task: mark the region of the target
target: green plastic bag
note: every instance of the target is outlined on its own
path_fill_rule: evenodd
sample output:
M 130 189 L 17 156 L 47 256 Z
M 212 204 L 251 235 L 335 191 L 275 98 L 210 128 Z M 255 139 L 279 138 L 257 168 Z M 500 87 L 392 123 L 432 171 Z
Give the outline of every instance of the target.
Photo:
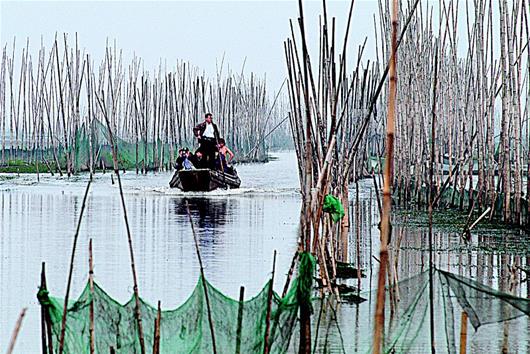
M 330 213 L 333 221 L 336 222 L 340 220 L 345 214 L 344 209 L 339 199 L 330 194 L 329 194 L 325 196 L 323 207 L 323 211 L 326 212 Z

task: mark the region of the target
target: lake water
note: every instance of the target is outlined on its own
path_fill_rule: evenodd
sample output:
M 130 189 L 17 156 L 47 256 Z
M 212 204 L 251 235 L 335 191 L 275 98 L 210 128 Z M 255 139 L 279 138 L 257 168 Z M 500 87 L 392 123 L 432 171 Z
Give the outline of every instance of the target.
M 244 285 L 247 298 L 257 293 L 271 276 L 273 252 L 277 251 L 275 290 L 281 292 L 289 266 L 297 245 L 297 229 L 301 204 L 295 155 L 291 152 L 274 153 L 276 159 L 266 164 L 246 164 L 237 167 L 242 182 L 241 189 L 190 194 L 168 188 L 171 173 L 140 175 L 130 172 L 121 175 L 133 240 L 140 295 L 150 303 L 162 302 L 163 308 L 175 308 L 184 302 L 195 286 L 199 273 L 193 238 L 185 205 L 188 201 L 197 232 L 206 276 L 211 283 L 227 295 L 237 299 L 240 285 Z M 35 175 L 22 175 L 15 178 L 0 177 L 0 190 L 0 352 L 5 352 L 13 326 L 21 309 L 29 307 L 15 349 L 15 353 L 38 353 L 40 349 L 40 312 L 36 294 L 40 279 L 41 263 L 45 261 L 48 287 L 53 295 L 64 296 L 73 238 L 88 176 L 83 175 L 70 178 L 45 175 L 37 182 Z M 75 261 L 71 298 L 76 298 L 86 283 L 88 276 L 88 240 L 92 238 L 96 280 L 108 293 L 119 301 L 126 302 L 132 295 L 132 280 L 127 239 L 118 188 L 108 174 L 97 174 L 92 185 L 80 232 Z M 508 262 L 527 266 L 530 252 L 528 236 L 520 231 L 486 225 L 477 227 L 470 244 L 464 242 L 455 228 L 435 228 L 435 261 L 438 266 L 498 287 L 504 275 L 498 265 Z M 367 277 L 362 279 L 361 285 L 363 292 L 375 288 L 379 247 L 378 214 L 371 179 L 359 183 L 359 206 L 355 202 L 355 189 L 351 191 L 351 210 L 354 224 L 351 234 L 350 261 L 356 262 L 355 243 L 357 230 L 361 236 L 361 267 L 366 270 Z M 394 238 L 403 235 L 397 268 L 400 279 L 419 273 L 428 265 L 426 249 L 427 242 L 424 216 L 402 212 L 396 219 Z M 345 344 L 327 345 L 333 351 L 357 352 L 370 338 L 360 338 L 362 333 L 369 333 L 372 326 L 371 318 L 360 318 L 356 305 L 342 304 L 337 315 Z M 493 337 L 481 328 L 473 338 L 469 348 L 498 352 L 503 333 Z M 529 352 L 530 324 L 527 317 L 515 321 L 511 326 L 525 329 L 509 345 L 519 353 Z M 518 296 L 526 296 L 529 288 L 523 283 L 514 290 Z M 416 352 L 424 352 L 425 348 L 418 347 Z

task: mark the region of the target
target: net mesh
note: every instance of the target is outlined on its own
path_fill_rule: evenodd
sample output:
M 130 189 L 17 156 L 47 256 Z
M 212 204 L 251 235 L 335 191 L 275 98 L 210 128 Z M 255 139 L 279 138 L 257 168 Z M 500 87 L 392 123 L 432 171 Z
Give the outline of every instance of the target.
M 205 294 L 205 287 L 208 293 L 217 351 L 221 353 L 236 353 L 236 345 L 241 353 L 253 353 L 262 352 L 265 344 L 266 320 L 269 294 L 272 284 L 270 280 L 254 298 L 240 302 L 224 295 L 207 281 L 200 278 L 188 300 L 175 310 L 162 311 L 160 326 L 160 353 L 204 353 L 213 352 Z M 94 304 L 95 341 L 97 353 L 107 353 L 111 346 L 119 353 L 140 353 L 140 346 L 135 315 L 135 302 L 133 298 L 123 305 L 116 301 L 95 283 L 93 294 L 88 284 L 77 300 L 68 305 L 64 353 L 89 353 L 90 302 Z M 283 353 L 287 351 L 296 320 L 299 301 L 304 301 L 303 296 L 311 295 L 307 288 L 311 289 L 315 260 L 310 254 L 302 253 L 299 273 L 286 296 L 282 298 L 273 292 L 271 303 L 271 312 L 268 342 L 271 353 Z M 49 296 L 45 290 L 41 290 L 38 295 L 40 302 L 47 307 L 51 320 L 54 348 L 57 348 L 60 335 L 64 300 Z M 157 315 L 157 309 L 141 299 L 140 309 L 146 348 L 152 348 L 154 337 L 154 322 Z
M 456 353 L 459 346 L 461 313 L 467 313 L 475 332 L 468 334 L 468 351 L 479 348 L 498 352 L 504 348 L 510 353 L 526 346 L 528 339 L 509 324 L 513 319 L 530 316 L 530 300 L 506 294 L 467 278 L 440 270 L 433 270 L 434 334 L 436 350 L 441 353 Z M 118 353 L 140 353 L 133 299 L 122 306 L 96 284 L 93 297 L 88 285 L 77 300 L 69 304 L 66 334 L 65 353 L 89 353 L 89 304 L 93 299 L 95 310 L 95 340 L 97 353 L 106 353 L 112 345 Z M 429 290 L 429 271 L 417 275 L 399 282 L 397 287 L 386 290 L 384 353 L 421 353 L 430 347 Z M 317 353 L 348 353 L 353 352 L 370 353 L 372 349 L 373 318 L 375 311 L 375 290 L 359 294 L 369 300 L 355 306 L 337 308 L 337 304 L 330 297 L 313 299 L 313 351 Z M 220 353 L 235 353 L 238 346 L 240 353 L 263 353 L 268 299 L 271 282 L 267 283 L 255 297 L 241 303 L 224 295 L 205 280 L 209 296 L 217 350 Z M 175 310 L 162 311 L 160 334 L 160 353 L 201 353 L 212 352 L 212 343 L 202 279 L 199 280 L 193 292 L 185 303 Z M 295 352 L 298 341 L 298 308 L 301 301 L 310 301 L 315 262 L 311 255 L 304 253 L 301 257 L 297 276 L 285 298 L 272 293 L 269 346 L 271 353 Z M 39 299 L 48 309 L 52 323 L 54 347 L 57 348 L 61 325 L 63 301 L 40 291 Z M 141 312 L 146 348 L 152 348 L 154 322 L 157 312 L 156 308 L 141 300 Z M 391 301 L 388 290 L 393 290 L 396 301 Z

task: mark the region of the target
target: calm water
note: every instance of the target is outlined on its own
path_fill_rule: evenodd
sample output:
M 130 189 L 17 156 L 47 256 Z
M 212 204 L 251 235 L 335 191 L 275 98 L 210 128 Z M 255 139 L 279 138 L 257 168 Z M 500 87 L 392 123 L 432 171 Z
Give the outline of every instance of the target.
M 192 235 L 184 202 L 189 203 L 198 234 L 206 275 L 210 282 L 226 294 L 237 298 L 241 284 L 245 286 L 247 298 L 257 293 L 270 277 L 274 250 L 278 251 L 274 289 L 281 291 L 290 262 L 296 248 L 300 201 L 296 160 L 293 153 L 276 153 L 278 159 L 266 164 L 251 164 L 237 167 L 243 183 L 240 190 L 187 194 L 166 187 L 172 174 L 164 173 L 141 176 L 129 172 L 123 175 L 128 215 L 131 227 L 141 296 L 152 304 L 161 299 L 163 308 L 175 308 L 188 297 L 195 285 L 199 272 Z M 0 340 L 0 352 L 5 352 L 12 328 L 21 309 L 28 306 L 28 311 L 15 349 L 15 353 L 37 353 L 40 349 L 40 313 L 35 295 L 39 284 L 41 262 L 46 261 L 48 286 L 53 295 L 64 296 L 65 286 L 73 237 L 88 176 L 65 178 L 45 176 L 37 184 L 36 177 L 27 175 L 0 181 Z M 92 237 L 93 243 L 96 281 L 112 296 L 123 303 L 132 296 L 132 282 L 126 233 L 117 186 L 111 184 L 110 174 L 98 174 L 92 186 L 80 233 L 76 257 L 71 297 L 75 298 L 84 287 L 88 276 L 88 240 Z M 437 265 L 490 284 L 496 288 L 503 276 L 498 265 L 510 261 L 525 265 L 529 255 L 528 237 L 515 230 L 500 229 L 486 225 L 477 229 L 470 246 L 464 243 L 457 232 L 442 228 L 435 231 Z M 360 284 L 365 291 L 374 288 L 379 246 L 378 213 L 370 181 L 362 181 L 359 190 L 359 206 L 355 202 L 355 190 L 352 189 L 350 210 L 354 224 L 351 234 L 350 261 L 356 262 L 355 243 L 357 231 L 361 236 L 361 264 L 367 275 Z M 421 216 L 404 213 L 397 217 L 394 237 L 402 236 L 397 270 L 401 279 L 425 270 L 426 263 L 426 230 Z M 346 352 L 355 352 L 371 339 L 361 336 L 372 328 L 371 318 L 361 318 L 356 306 L 342 303 L 337 314 Z M 480 335 L 482 327 L 470 347 L 497 353 L 502 335 Z M 514 326 L 524 326 L 525 332 L 516 340 L 513 348 L 520 353 L 528 352 L 528 319 L 516 320 Z M 519 296 L 527 296 L 526 286 L 519 286 L 516 290 Z M 343 345 L 326 345 L 341 353 Z

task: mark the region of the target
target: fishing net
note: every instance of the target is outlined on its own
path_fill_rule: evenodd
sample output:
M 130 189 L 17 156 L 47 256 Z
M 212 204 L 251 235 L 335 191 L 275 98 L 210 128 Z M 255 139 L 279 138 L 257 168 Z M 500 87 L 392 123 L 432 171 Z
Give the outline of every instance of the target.
M 467 352 L 502 352 L 504 347 L 508 353 L 528 352 L 530 329 L 528 318 L 530 314 L 530 300 L 513 296 L 496 290 L 470 279 L 435 269 L 433 273 L 434 340 L 437 353 L 457 353 L 460 345 L 461 317 L 463 312 L 467 313 L 472 326 L 467 334 Z M 383 353 L 427 353 L 431 345 L 429 279 L 429 271 L 424 272 L 398 282 L 398 286 L 388 287 L 386 292 L 384 342 Z M 325 299 L 314 302 L 315 312 L 313 317 L 314 353 L 373 353 L 373 337 L 376 290 L 359 293 L 366 301 L 357 305 L 337 304 Z M 521 324 L 526 329 L 521 331 Z
M 89 170 L 91 150 L 93 163 L 96 168 L 101 168 L 103 163 L 107 169 L 113 167 L 112 150 L 108 137 L 108 128 L 103 124 L 95 119 L 90 130 L 84 125 L 76 131 L 75 140 L 73 147 L 74 151 L 72 164 L 76 171 Z M 119 167 L 124 169 L 143 168 L 149 169 L 154 167 L 158 167 L 171 161 L 171 149 L 170 144 L 158 140 L 156 144 L 152 142 L 145 142 L 145 139 L 141 139 L 137 142 L 130 142 L 115 136 L 115 141 Z M 173 159 L 177 153 L 173 150 Z
M 239 353 L 260 353 L 264 350 L 269 291 L 272 285 L 270 280 L 254 298 L 240 302 L 224 295 L 208 282 L 200 278 L 194 290 L 186 302 L 175 310 L 162 311 L 160 326 L 160 353 L 212 353 L 212 340 L 205 296 L 205 286 L 208 292 L 217 353 L 236 353 L 236 346 Z M 140 353 L 140 346 L 135 315 L 135 302 L 133 298 L 123 305 L 117 302 L 95 283 L 93 295 L 87 285 L 79 298 L 70 304 L 68 309 L 65 342 L 65 353 L 89 353 L 90 301 L 94 302 L 95 330 L 94 335 L 97 353 L 108 353 L 111 346 L 119 353 Z M 268 340 L 270 353 L 285 353 L 288 349 L 297 316 L 299 301 L 311 301 L 303 298 L 310 295 L 315 262 L 309 253 L 301 253 L 300 258 L 299 273 L 286 296 L 281 298 L 273 292 L 271 304 L 270 328 Z M 64 300 L 49 296 L 45 290 L 41 290 L 38 295 L 40 303 L 45 305 L 50 314 L 54 348 L 58 348 Z M 141 314 L 146 349 L 150 352 L 153 344 L 154 322 L 157 315 L 157 309 L 141 299 Z
M 460 343 L 460 319 L 463 312 L 467 313 L 474 332 L 469 330 L 467 347 L 470 352 L 478 350 L 516 352 L 526 348 L 530 332 L 522 335 L 515 325 L 508 325 L 515 319 L 527 319 L 530 314 L 530 300 L 509 295 L 470 279 L 440 270 L 433 270 L 434 335 L 436 350 L 440 353 L 457 353 Z M 87 285 L 78 299 L 69 305 L 65 346 L 65 353 L 89 353 L 89 304 L 93 299 L 95 310 L 95 340 L 97 353 L 106 353 L 112 345 L 118 353 L 140 353 L 133 299 L 122 306 L 95 284 L 93 297 Z M 398 282 L 398 287 L 389 287 L 386 292 L 384 353 L 424 353 L 430 345 L 429 271 Z M 358 294 L 368 300 L 354 306 L 338 305 L 329 297 L 312 300 L 313 353 L 372 353 L 373 323 L 375 308 L 375 290 Z M 262 353 L 264 346 L 268 295 L 271 285 L 269 281 L 254 298 L 241 303 L 225 296 L 205 280 L 209 296 L 217 353 Z M 185 303 L 175 310 L 162 311 L 160 353 L 212 353 L 212 342 L 202 279 L 199 279 L 194 291 Z M 296 352 L 299 337 L 298 308 L 303 301 L 311 301 L 315 259 L 307 253 L 302 253 L 297 275 L 284 299 L 272 293 L 269 346 L 271 353 Z M 63 300 L 48 296 L 42 289 L 38 299 L 48 308 L 52 324 L 54 348 L 58 345 L 61 325 Z M 141 310 L 146 348 L 153 348 L 153 324 L 157 313 L 156 308 L 141 300 Z

